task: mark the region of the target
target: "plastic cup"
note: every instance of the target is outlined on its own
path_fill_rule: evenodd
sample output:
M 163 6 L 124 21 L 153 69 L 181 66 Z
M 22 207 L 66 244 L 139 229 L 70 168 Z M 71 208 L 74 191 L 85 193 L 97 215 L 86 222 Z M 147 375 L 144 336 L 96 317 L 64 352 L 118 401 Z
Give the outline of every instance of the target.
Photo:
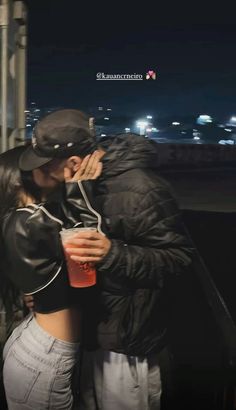
M 96 284 L 96 271 L 94 263 L 88 262 L 84 263 L 75 261 L 70 258 L 69 254 L 67 254 L 65 246 L 69 247 L 70 243 L 70 239 L 74 237 L 78 233 L 82 231 L 95 230 L 97 229 L 88 227 L 86 228 L 83 227 L 79 228 L 71 228 L 63 230 L 60 233 L 66 261 L 70 286 L 77 288 L 81 288 L 88 287 L 92 286 Z M 74 247 L 76 245 L 71 245 Z

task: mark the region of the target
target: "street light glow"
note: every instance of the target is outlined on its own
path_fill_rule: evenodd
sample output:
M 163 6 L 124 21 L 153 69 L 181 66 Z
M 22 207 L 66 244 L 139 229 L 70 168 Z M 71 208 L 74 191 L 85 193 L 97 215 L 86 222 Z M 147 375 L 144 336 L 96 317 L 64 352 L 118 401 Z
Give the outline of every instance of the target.
M 144 135 L 146 130 L 147 125 L 148 127 L 148 122 L 144 120 L 138 120 L 136 124 L 140 131 L 140 135 Z
M 148 122 L 143 120 L 139 120 L 138 122 L 137 120 L 137 127 L 140 128 L 146 128 L 148 124 Z

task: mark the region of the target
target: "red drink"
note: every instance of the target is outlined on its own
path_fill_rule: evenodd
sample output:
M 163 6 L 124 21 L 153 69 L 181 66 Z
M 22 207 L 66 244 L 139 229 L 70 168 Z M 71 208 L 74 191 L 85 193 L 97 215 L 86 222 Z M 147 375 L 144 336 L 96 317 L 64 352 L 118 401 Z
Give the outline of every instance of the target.
M 66 261 L 69 281 L 71 286 L 76 288 L 87 287 L 92 286 L 96 284 L 96 271 L 94 263 L 88 262 L 83 263 L 81 262 L 77 262 L 71 259 L 64 246 L 70 247 L 69 242 L 69 237 L 74 236 L 76 232 L 83 230 L 91 229 L 93 228 L 72 228 L 61 231 L 62 242 L 64 250 Z

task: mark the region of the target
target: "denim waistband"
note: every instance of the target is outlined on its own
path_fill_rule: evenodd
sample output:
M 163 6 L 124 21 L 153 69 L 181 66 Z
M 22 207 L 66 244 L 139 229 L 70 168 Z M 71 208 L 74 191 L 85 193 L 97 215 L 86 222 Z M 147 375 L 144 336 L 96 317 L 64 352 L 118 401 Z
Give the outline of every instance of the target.
M 33 314 L 28 317 L 25 320 L 23 327 L 25 329 L 25 333 L 28 329 L 29 336 L 30 338 L 30 334 L 36 342 L 41 346 L 42 346 L 47 353 L 52 350 L 55 352 L 60 353 L 64 355 L 71 355 L 78 352 L 79 347 L 79 343 L 75 342 L 71 342 L 65 341 L 58 339 L 51 335 L 42 328 L 37 322 Z

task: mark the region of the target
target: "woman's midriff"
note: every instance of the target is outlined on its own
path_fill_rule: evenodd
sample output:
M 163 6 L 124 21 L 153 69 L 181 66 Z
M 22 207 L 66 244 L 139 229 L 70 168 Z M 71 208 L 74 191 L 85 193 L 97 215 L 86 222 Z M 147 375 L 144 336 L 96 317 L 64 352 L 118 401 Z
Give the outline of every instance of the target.
M 38 324 L 47 332 L 55 338 L 70 342 L 79 342 L 80 338 L 81 322 L 81 312 L 74 308 L 65 309 L 51 313 L 44 314 L 40 313 L 35 313 L 35 317 Z

